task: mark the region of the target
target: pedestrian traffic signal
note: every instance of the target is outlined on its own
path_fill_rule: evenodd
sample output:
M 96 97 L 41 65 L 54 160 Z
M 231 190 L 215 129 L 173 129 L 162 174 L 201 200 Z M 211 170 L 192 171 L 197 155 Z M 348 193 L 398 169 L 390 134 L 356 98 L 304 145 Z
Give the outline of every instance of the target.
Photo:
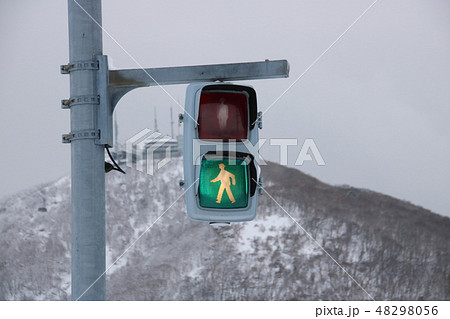
M 183 147 L 184 177 L 183 186 L 186 190 L 185 196 L 188 216 L 192 219 L 213 222 L 230 222 L 252 220 L 256 215 L 259 182 L 258 150 L 259 136 L 258 131 L 260 120 L 258 116 L 255 90 L 251 87 L 226 83 L 202 83 L 188 85 L 186 96 L 185 112 L 182 118 L 184 123 L 184 138 Z

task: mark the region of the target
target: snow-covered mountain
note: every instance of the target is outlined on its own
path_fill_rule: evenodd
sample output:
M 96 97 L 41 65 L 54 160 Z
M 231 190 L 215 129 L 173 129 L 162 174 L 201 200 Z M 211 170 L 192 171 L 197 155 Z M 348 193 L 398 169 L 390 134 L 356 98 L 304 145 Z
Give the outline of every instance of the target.
M 107 268 L 137 239 L 142 236 L 107 273 L 107 299 L 112 300 L 364 300 L 373 298 L 377 300 L 450 300 L 450 219 L 405 202 L 375 192 L 347 187 L 336 187 L 325 184 L 297 170 L 271 164 L 262 168 L 267 194 L 260 197 L 260 206 L 256 220 L 217 229 L 205 223 L 190 221 L 185 214 L 183 191 L 178 186 L 178 180 L 182 178 L 182 159 L 176 158 L 153 176 L 129 168 L 126 175 L 115 172 L 107 173 Z M 19 193 L 0 201 L 0 300 L 70 300 L 70 178 L 66 178 Z

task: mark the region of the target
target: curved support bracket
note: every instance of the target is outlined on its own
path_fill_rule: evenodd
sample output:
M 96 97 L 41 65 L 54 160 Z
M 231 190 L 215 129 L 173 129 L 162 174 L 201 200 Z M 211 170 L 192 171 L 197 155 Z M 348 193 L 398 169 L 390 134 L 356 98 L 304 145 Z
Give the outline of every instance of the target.
M 110 85 L 109 91 L 110 97 L 110 101 L 112 109 L 113 112 L 115 108 L 120 99 L 126 94 L 132 90 L 137 88 L 144 87 L 142 86 L 112 86 Z

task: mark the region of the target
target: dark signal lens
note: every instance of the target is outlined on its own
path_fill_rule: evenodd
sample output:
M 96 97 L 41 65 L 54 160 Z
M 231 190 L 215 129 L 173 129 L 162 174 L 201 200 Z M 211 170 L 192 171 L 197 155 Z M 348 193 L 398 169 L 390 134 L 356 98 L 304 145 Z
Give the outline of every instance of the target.
M 226 141 L 231 140 L 243 140 L 247 139 L 248 123 L 248 110 L 247 95 L 240 93 L 214 92 L 205 92 L 201 94 L 200 101 L 198 123 L 198 131 L 200 139 L 216 139 Z

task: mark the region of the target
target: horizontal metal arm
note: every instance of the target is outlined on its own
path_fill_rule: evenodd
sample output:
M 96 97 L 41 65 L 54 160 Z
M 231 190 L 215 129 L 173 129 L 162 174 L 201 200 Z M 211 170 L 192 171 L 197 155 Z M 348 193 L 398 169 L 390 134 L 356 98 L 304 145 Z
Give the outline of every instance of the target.
M 110 85 L 117 87 L 141 87 L 159 85 L 188 84 L 194 82 L 225 81 L 278 78 L 285 78 L 289 76 L 289 65 L 287 60 L 240 63 L 189 66 L 137 69 L 113 70 L 109 71 L 109 77 Z

